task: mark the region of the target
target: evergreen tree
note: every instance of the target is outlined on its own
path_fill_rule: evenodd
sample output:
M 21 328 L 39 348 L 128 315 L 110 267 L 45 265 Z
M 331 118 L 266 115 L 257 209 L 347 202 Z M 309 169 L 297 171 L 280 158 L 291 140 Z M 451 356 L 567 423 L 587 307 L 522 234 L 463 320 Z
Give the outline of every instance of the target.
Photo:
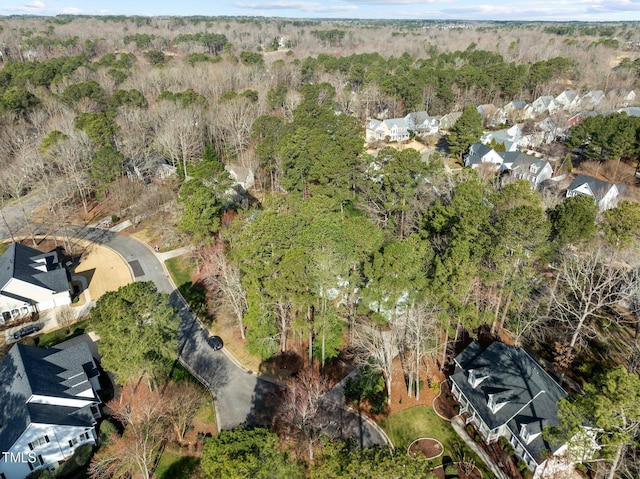
M 449 149 L 449 153 L 459 158 L 475 143 L 478 142 L 483 133 L 482 122 L 482 117 L 474 107 L 468 107 L 452 127 L 446 139 Z

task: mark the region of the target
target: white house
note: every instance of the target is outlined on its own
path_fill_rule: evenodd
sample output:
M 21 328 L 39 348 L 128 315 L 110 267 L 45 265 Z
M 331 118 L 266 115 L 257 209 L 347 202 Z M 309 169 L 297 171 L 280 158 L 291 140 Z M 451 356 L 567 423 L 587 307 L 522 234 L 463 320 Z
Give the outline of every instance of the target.
M 366 141 L 380 141 L 399 142 L 408 140 L 410 138 L 408 125 L 404 118 L 394 118 L 381 121 L 374 119 L 370 120 L 366 127 Z
M 547 161 L 524 154 L 519 154 L 517 158 L 510 164 L 509 176 L 514 179 L 522 179 L 526 180 L 531 184 L 532 188 L 537 189 L 542 183 L 553 175 L 553 169 Z
M 538 98 L 525 108 L 524 117 L 526 119 L 532 119 L 539 115 L 544 114 L 549 112 L 549 108 L 553 103 L 554 97 L 549 95 L 545 95 Z
M 482 143 L 475 143 L 470 147 L 469 152 L 464 159 L 464 166 L 473 168 L 477 168 L 482 164 L 489 164 L 494 166 L 496 170 L 500 169 L 503 163 L 503 159 L 501 155 L 488 146 Z
M 0 363 L 0 448 L 4 453 L 0 458 L 0 479 L 23 479 L 34 470 L 45 468 L 52 470 L 74 453 L 76 448 L 84 444 L 95 444 L 97 438 L 95 426 L 100 414 L 98 406 L 100 402 L 96 392 L 99 388 L 98 370 L 86 343 L 80 343 L 67 349 L 51 348 L 40 348 L 16 344 Z
M 494 131 L 490 131 L 482 135 L 480 141 L 485 144 L 490 144 L 493 140 L 496 143 L 504 145 L 506 151 L 516 151 L 519 146 L 523 146 L 522 144 L 523 136 L 522 131 L 518 125 L 513 125 L 511 128 Z
M 622 193 L 623 185 L 617 185 L 585 175 L 577 175 L 573 180 L 567 190 L 566 197 L 572 197 L 581 194 L 591 196 L 595 201 L 601 212 L 613 208 L 617 205 L 619 197 Z
M 547 372 L 522 349 L 495 342 L 485 349 L 475 341 L 454 358 L 456 372 L 450 377 L 452 394 L 460 404 L 460 413 L 467 424 L 472 423 L 485 442 L 494 442 L 500 437 L 505 437 L 513 447 L 517 455 L 525 461 L 529 469 L 538 475 L 545 465 L 547 451 L 559 456 L 567 447 L 549 443 L 542 435 L 542 428 L 558 424 L 558 401 L 566 397 L 566 393 Z
M 605 96 L 604 92 L 601 90 L 597 90 L 589 92 L 582 97 L 579 102 L 579 108 L 583 110 L 593 110 L 597 108 L 600 103 L 604 100 Z
M 18 243 L 13 243 L 0 258 L 0 324 L 37 312 L 71 303 L 70 286 L 70 278 L 67 269 L 60 263 L 56 252 L 44 253 Z
M 438 133 L 440 122 L 439 118 L 434 116 L 429 116 L 426 111 L 416 111 L 408 114 L 404 119 L 408 126 L 408 129 L 413 131 L 419 135 L 429 135 Z
M 575 111 L 578 107 L 580 98 L 577 92 L 573 90 L 566 90 L 556 97 L 553 102 L 553 105 L 550 109 L 550 113 L 556 110 Z

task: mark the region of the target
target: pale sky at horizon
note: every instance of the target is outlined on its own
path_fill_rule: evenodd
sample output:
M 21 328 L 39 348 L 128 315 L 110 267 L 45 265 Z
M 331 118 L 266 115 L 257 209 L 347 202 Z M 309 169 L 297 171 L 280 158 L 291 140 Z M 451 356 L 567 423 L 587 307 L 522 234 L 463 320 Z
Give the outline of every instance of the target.
M 180 1 L 154 0 L 0 0 L 0 15 L 48 15 L 67 14 L 90 15 L 136 15 L 155 16 L 174 15 L 187 16 L 194 15 L 217 16 L 258 16 L 296 18 L 352 18 L 375 19 L 432 19 L 491 20 L 502 21 L 515 20 L 538 21 L 640 21 L 640 0 L 431 0 L 185 0 Z

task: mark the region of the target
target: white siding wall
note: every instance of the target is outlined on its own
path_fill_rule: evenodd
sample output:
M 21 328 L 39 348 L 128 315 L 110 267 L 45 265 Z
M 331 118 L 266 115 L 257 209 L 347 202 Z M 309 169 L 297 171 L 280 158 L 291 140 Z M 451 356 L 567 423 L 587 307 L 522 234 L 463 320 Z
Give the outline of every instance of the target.
M 78 446 L 88 443 L 95 444 L 96 440 L 95 428 L 88 428 L 69 426 L 55 426 L 39 424 L 31 424 L 14 444 L 9 453 L 4 459 L 0 458 L 0 472 L 4 473 L 7 479 L 23 479 L 32 472 L 27 462 L 30 457 L 42 456 L 45 466 L 49 464 L 55 464 L 66 459 L 72 455 Z M 47 435 L 49 442 L 30 450 L 29 443 Z M 86 432 L 89 432 L 89 439 L 79 437 Z M 77 443 L 70 447 L 69 442 L 77 439 Z

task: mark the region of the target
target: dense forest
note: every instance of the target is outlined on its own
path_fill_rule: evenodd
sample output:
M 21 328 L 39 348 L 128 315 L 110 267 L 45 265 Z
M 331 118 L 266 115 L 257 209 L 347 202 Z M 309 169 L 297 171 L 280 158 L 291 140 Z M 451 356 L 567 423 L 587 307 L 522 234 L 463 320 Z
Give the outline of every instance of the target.
M 515 99 L 531 101 L 541 95 L 556 95 L 566 89 L 605 91 L 609 108 L 614 109 L 621 93 L 639 87 L 640 32 L 634 24 L 563 24 L 382 21 L 314 21 L 242 18 L 59 17 L 0 17 L 0 197 L 3 203 L 34 194 L 42 195 L 50 233 L 65 237 L 64 226 L 98 202 L 110 205 L 109 213 L 137 223 L 154 214 L 154 228 L 165 244 L 195 244 L 198 265 L 205 274 L 209 303 L 202 308 L 220 320 L 231 323 L 250 351 L 266 360 L 282 353 L 304 354 L 304 364 L 321 370 L 338 358 L 369 365 L 385 383 L 386 399 L 390 404 L 395 355 L 401 355 L 407 395 L 418 395 L 422 384 L 430 382 L 426 363 L 445 369 L 461 339 L 483 335 L 528 348 L 541 356 L 568 390 L 594 395 L 591 378 L 620 364 L 635 378 L 640 368 L 639 320 L 640 280 L 636 253 L 640 205 L 628 200 L 603 213 L 586 195 L 548 201 L 523 180 L 505 184 L 456 165 L 456 158 L 478 139 L 479 116 L 441 140 L 444 146 L 426 157 L 413 149 L 383 147 L 372 153 L 365 150 L 364 124 L 371 118 L 399 117 L 419 109 L 438 116 L 486 103 L 502 106 Z M 640 149 L 640 124 L 635 117 L 595 115 L 576 127 L 567 142 L 568 162 L 635 163 Z M 605 423 L 602 455 L 590 466 L 595 473 L 637 478 L 640 413 L 627 413 L 624 434 Z M 231 171 L 250 171 L 256 180 L 248 191 L 236 192 Z M 31 227 L 26 210 L 22 223 L 5 224 L 12 234 Z M 177 174 L 159 180 L 161 168 L 173 168 Z M 282 470 L 299 468 L 276 456 Z M 260 441 L 273 441 L 267 431 L 257 431 Z M 215 475 L 217 465 L 204 461 L 203 467 Z M 594 405 L 583 400 L 583 411 L 595 411 Z M 351 446 L 334 446 L 342 455 Z M 323 468 L 334 467 L 327 456 Z

